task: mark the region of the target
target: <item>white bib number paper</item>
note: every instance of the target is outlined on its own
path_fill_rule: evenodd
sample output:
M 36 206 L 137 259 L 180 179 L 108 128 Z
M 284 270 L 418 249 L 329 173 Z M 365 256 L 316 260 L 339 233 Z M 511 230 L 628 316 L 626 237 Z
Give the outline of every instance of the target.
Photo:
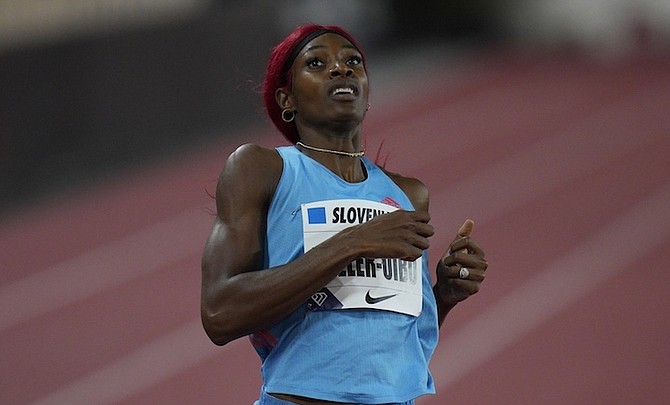
M 358 258 L 341 271 L 326 287 L 313 295 L 308 304 L 309 310 L 330 310 L 359 308 L 385 310 L 416 316 L 420 314 L 422 307 L 422 257 L 414 261 L 408 261 L 392 258 Z M 345 199 L 310 203 L 301 205 L 304 239 L 304 248 L 306 252 L 344 229 L 370 220 L 377 216 L 397 210 L 392 206 L 372 201 Z

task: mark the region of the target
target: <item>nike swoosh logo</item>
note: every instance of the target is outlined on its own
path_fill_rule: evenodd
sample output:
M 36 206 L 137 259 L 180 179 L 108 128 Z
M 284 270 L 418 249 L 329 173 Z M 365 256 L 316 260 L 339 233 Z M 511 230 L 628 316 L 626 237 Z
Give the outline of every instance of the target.
M 384 296 L 376 297 L 372 297 L 370 294 L 370 289 L 366 294 L 365 299 L 366 303 L 371 304 L 376 304 L 391 298 L 395 297 L 397 294 L 388 295 Z

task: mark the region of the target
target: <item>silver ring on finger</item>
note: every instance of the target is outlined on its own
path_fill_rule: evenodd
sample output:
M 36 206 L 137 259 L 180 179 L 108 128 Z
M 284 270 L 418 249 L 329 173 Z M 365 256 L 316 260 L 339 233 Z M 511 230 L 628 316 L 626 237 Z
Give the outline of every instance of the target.
M 461 267 L 459 271 L 459 278 L 462 279 L 466 279 L 469 277 L 470 273 L 468 268 L 466 267 Z

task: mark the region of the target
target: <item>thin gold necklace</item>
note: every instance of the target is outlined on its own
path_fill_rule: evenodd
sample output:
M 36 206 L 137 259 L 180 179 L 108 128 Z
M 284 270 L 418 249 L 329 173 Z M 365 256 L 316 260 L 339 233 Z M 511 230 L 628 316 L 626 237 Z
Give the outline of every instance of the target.
M 295 144 L 309 150 L 325 153 L 329 153 L 339 155 L 351 157 L 361 157 L 365 155 L 365 151 L 363 150 L 359 152 L 349 152 L 334 150 L 320 148 L 308 145 L 307 145 L 299 141 Z

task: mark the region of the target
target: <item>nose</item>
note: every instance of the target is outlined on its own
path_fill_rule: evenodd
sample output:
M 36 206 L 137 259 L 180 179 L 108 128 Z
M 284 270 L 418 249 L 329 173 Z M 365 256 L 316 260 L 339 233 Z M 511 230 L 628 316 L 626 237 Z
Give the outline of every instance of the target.
M 331 78 L 334 78 L 342 76 L 347 77 L 351 76 L 353 73 L 353 69 L 348 66 L 344 63 L 336 62 L 334 66 L 330 69 L 329 73 Z

